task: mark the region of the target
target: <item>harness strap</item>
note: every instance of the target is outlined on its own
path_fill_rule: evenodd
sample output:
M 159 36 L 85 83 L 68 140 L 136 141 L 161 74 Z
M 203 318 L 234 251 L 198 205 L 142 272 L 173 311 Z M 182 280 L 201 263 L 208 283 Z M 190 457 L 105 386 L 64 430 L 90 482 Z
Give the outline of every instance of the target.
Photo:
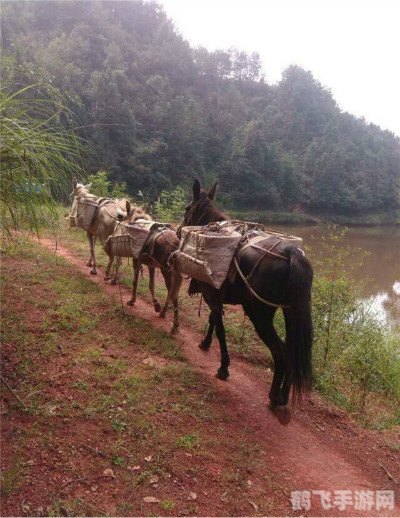
M 166 230 L 174 230 L 168 227 L 169 228 L 162 228 L 151 230 L 148 237 L 143 245 L 142 250 L 139 256 L 139 259 L 144 258 L 148 258 L 155 262 L 159 267 L 161 269 L 166 268 L 160 264 L 154 257 L 154 250 L 156 241 L 161 235 L 167 243 L 172 247 L 175 245 L 169 241 L 165 235 Z M 149 250 L 145 251 L 145 248 L 150 244 Z M 171 256 L 174 251 L 169 255 Z M 168 257 L 167 265 L 169 260 Z
M 233 260 L 235 265 L 235 266 L 241 278 L 245 284 L 248 289 L 255 298 L 264 304 L 272 307 L 277 308 L 286 309 L 290 307 L 286 305 L 278 304 L 273 303 L 266 300 L 256 293 L 249 283 L 247 279 L 244 275 L 242 271 L 241 271 L 238 263 L 236 258 L 235 256 Z
M 245 238 L 249 241 L 240 248 L 241 255 L 248 247 L 257 249 L 268 254 L 284 260 L 289 261 L 288 257 L 280 253 L 271 251 L 275 248 L 280 244 L 286 240 L 280 239 L 274 244 L 270 248 L 266 249 L 257 244 L 267 240 L 271 237 L 276 237 L 274 236 L 266 236 L 260 235 L 249 238 L 246 235 Z

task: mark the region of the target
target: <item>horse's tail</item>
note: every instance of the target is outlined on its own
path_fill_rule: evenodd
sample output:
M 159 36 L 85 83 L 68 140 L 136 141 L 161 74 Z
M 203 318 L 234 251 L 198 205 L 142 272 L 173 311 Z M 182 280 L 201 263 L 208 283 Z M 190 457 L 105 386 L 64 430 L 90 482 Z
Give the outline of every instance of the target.
M 293 388 L 293 394 L 295 398 L 299 398 L 303 392 L 310 390 L 312 381 L 312 351 L 313 331 L 311 315 L 311 289 L 313 277 L 313 271 L 310 263 L 301 250 L 293 246 L 284 250 L 289 254 L 290 260 L 289 287 L 289 300 L 290 307 L 284 310 L 286 331 L 287 367 L 287 374 Z

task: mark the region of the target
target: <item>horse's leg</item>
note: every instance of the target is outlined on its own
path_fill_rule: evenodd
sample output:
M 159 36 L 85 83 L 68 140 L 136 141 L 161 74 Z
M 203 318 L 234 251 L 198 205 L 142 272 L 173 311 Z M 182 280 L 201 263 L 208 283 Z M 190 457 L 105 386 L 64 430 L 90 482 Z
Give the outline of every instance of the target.
M 92 245 L 91 238 L 92 234 L 90 234 L 87 230 L 86 232 L 86 236 L 88 240 L 89 244 L 89 254 L 90 252 L 89 258 L 86 264 L 86 266 L 91 267 L 92 265 L 92 255 L 93 257 L 92 250 Z
M 182 275 L 176 272 L 172 272 L 172 283 L 171 290 L 172 292 L 171 296 L 174 310 L 173 325 L 171 332 L 171 334 L 176 334 L 179 330 L 180 323 L 179 322 L 179 293 L 182 282 Z
M 115 265 L 114 266 L 114 275 L 110 283 L 114 285 L 118 283 L 119 275 L 119 269 L 122 261 L 122 257 L 118 256 L 117 256 Z
M 97 275 L 97 265 L 95 255 L 95 247 L 96 241 L 97 239 L 95 235 L 88 232 L 87 231 L 87 235 L 89 240 L 90 247 L 91 259 L 90 258 L 92 268 L 90 272 L 90 274 L 95 275 Z
M 110 273 L 113 263 L 114 259 L 114 255 L 109 255 L 109 261 L 107 265 L 104 277 L 105 282 L 111 278 Z
M 222 298 L 223 294 L 221 290 L 217 290 L 207 285 L 204 285 L 203 292 L 204 299 L 210 308 L 214 324 L 217 337 L 219 342 L 221 355 L 221 365 L 216 374 L 217 378 L 225 380 L 229 377 L 229 371 L 230 359 L 227 347 L 225 331 L 223 321 L 223 305 Z
M 141 263 L 139 259 L 135 261 L 133 261 L 133 268 L 134 276 L 133 274 L 132 292 L 132 296 L 130 300 L 126 303 L 130 306 L 132 306 L 135 304 L 136 300 L 137 292 L 138 280 L 141 267 Z
M 167 297 L 159 315 L 161 318 L 165 318 L 168 308 L 170 302 L 172 298 L 172 274 L 169 270 L 165 269 L 161 269 L 161 272 L 163 276 L 167 290 Z
M 160 303 L 156 297 L 155 294 L 155 268 L 151 266 L 148 266 L 149 274 L 149 289 L 151 293 L 154 310 L 159 313 L 161 311 L 161 307 Z
M 244 306 L 245 311 L 252 322 L 257 333 L 261 339 L 267 346 L 271 352 L 274 362 L 274 373 L 270 391 L 269 393 L 270 405 L 271 410 L 273 410 L 281 424 L 288 424 L 291 418 L 290 409 L 287 407 L 289 387 L 287 389 L 286 398 L 283 389 L 285 385 L 285 365 L 284 344 L 278 335 L 273 325 L 273 320 L 276 310 L 254 302 L 251 306 Z
M 208 328 L 207 333 L 203 340 L 201 342 L 199 346 L 200 349 L 207 351 L 210 347 L 212 342 L 215 325 L 214 324 L 214 320 L 211 312 L 210 311 L 208 322 Z

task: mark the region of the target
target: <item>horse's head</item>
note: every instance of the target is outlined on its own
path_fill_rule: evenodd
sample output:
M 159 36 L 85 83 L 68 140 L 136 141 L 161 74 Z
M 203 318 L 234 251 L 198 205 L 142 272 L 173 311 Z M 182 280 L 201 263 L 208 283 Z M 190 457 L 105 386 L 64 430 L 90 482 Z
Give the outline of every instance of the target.
M 182 226 L 190 226 L 205 225 L 211 222 L 218 221 L 226 219 L 226 216 L 217 208 L 213 204 L 218 183 L 217 181 L 208 192 L 200 187 L 200 182 L 196 179 L 193 185 L 192 201 L 187 206 L 185 210 L 184 220 Z
M 86 197 L 90 197 L 94 195 L 90 195 L 89 190 L 92 184 L 91 183 L 86 185 L 82 184 L 83 183 L 78 183 L 76 176 L 73 180 L 73 193 L 72 191 L 73 196 L 82 198 Z

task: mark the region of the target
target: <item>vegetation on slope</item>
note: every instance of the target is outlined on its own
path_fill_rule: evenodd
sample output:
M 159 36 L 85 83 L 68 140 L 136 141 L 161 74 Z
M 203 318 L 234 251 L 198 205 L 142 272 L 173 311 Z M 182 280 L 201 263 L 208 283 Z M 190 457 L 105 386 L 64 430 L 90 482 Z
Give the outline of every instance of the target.
M 1 179 L 0 199 L 1 207 L 1 224 L 8 232 L 11 226 L 17 228 L 22 222 L 27 223 L 30 228 L 38 229 L 42 224 L 44 219 L 54 215 L 51 219 L 55 221 L 56 206 L 54 200 L 66 198 L 66 194 L 71 188 L 70 178 L 73 173 L 79 173 L 82 142 L 67 126 L 72 116 L 62 103 L 62 97 L 58 91 L 49 85 L 32 85 L 21 89 L 14 93 L 6 89 L 0 89 L 1 140 L 0 145 Z M 60 123 L 62 118 L 66 118 L 64 124 Z
M 113 181 L 125 182 L 132 195 L 142 190 L 145 197 L 154 201 L 162 191 L 186 185 L 196 176 L 207 182 L 217 177 L 222 181 L 221 197 L 226 207 L 236 210 L 292 210 L 336 214 L 366 214 L 394 210 L 399 206 L 400 151 L 399 139 L 389 132 L 341 111 L 330 93 L 308 72 L 292 65 L 285 71 L 279 84 L 269 86 L 262 77 L 260 60 L 257 54 L 247 54 L 234 49 L 209 52 L 202 48 L 192 48 L 183 40 L 160 6 L 152 2 L 23 2 L 3 2 L 2 29 L 4 52 L 3 81 L 23 85 L 39 80 L 53 83 L 69 98 L 70 106 L 80 119 L 81 132 L 94 147 L 86 167 L 90 173 L 103 169 L 111 172 Z

